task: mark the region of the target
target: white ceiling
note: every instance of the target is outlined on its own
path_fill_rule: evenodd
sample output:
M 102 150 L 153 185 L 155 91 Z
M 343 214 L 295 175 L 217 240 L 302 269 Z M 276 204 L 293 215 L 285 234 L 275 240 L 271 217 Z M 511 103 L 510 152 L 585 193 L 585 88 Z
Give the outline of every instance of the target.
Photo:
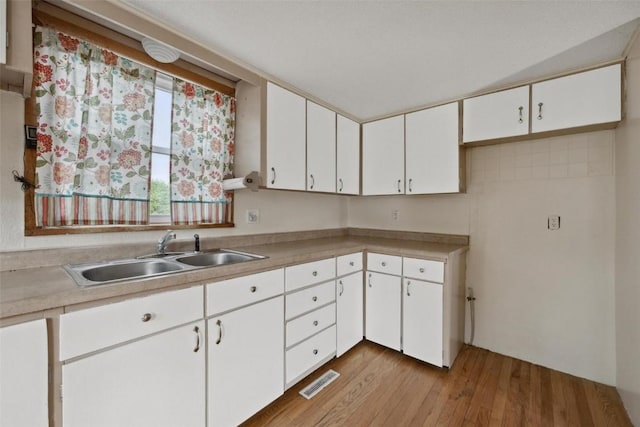
M 360 119 L 365 120 L 459 98 L 491 88 L 619 58 L 637 26 L 637 21 L 629 23 L 640 16 L 640 1 L 278 1 L 137 0 L 121 0 L 185 35 L 270 77 L 280 80 L 314 96 Z

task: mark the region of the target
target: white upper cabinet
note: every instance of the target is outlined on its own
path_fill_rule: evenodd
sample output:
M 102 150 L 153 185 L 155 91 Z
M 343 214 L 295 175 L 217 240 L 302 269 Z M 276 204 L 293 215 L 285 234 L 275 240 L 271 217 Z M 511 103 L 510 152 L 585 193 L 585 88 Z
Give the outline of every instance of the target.
M 266 165 L 267 169 L 265 173 L 267 187 L 272 188 L 298 190 L 305 190 L 306 142 L 306 102 L 304 98 L 269 82 L 267 82 L 267 136 Z
M 406 194 L 454 193 L 459 191 L 459 148 L 458 141 L 459 135 L 458 102 L 448 104 L 416 112 L 406 115 L 405 129 L 406 171 Z
M 306 191 L 329 192 L 336 192 L 336 113 L 326 108 L 307 100 L 307 121 L 306 125 L 307 129 L 307 180 Z
M 339 115 L 337 117 L 337 165 L 336 188 L 337 193 L 342 194 L 359 194 L 360 180 L 360 125 L 356 122 Z
M 401 115 L 364 124 L 362 128 L 363 136 L 362 161 L 363 195 L 373 195 L 404 194 L 404 115 Z
M 612 122 L 621 121 L 621 64 L 615 64 L 610 66 L 537 83 L 532 85 L 532 132 L 539 132 Z
M 463 143 L 523 135 L 529 134 L 529 85 L 502 91 L 463 100 Z

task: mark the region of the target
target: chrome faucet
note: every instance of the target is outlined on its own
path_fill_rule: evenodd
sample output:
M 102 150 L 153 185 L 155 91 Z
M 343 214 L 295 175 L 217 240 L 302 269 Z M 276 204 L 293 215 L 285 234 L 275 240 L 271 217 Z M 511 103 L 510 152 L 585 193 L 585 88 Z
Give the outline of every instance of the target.
M 170 240 L 175 239 L 176 239 L 176 233 L 171 230 L 168 230 L 164 236 L 162 238 L 158 240 L 157 245 L 157 253 L 164 256 L 165 252 L 166 246 Z

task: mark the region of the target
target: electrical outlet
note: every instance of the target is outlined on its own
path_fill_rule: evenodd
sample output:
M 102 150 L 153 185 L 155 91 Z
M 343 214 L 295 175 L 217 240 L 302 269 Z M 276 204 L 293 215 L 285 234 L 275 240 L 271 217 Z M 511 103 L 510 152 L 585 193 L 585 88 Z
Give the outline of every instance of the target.
M 548 229 L 551 230 L 558 230 L 560 227 L 560 216 L 558 215 L 549 215 L 548 220 Z
M 399 210 L 396 210 L 392 211 L 392 217 L 393 221 L 399 221 L 400 217 L 400 212 Z
M 249 224 L 258 224 L 260 215 L 259 214 L 259 210 L 257 209 L 248 209 L 246 212 L 246 222 Z

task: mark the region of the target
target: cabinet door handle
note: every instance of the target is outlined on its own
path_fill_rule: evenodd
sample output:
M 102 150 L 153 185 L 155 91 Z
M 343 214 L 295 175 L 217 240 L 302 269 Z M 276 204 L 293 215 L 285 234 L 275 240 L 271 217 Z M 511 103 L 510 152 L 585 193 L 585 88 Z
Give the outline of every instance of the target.
M 412 192 L 412 179 L 409 179 L 408 184 L 408 188 L 409 192 Z
M 219 345 L 221 342 L 223 338 L 223 327 L 222 322 L 219 318 L 216 322 L 216 324 L 218 327 L 218 337 L 216 341 L 216 345 Z
M 339 281 L 340 289 L 339 296 L 343 296 L 342 295 L 344 291 L 344 285 L 342 280 Z
M 538 120 L 542 120 L 543 119 L 542 112 L 543 103 L 541 101 L 538 105 L 539 113 L 537 117 Z
M 425 271 L 425 269 L 421 267 L 419 270 L 420 273 L 424 273 Z
M 355 265 L 354 261 L 350 261 L 352 262 L 349 262 L 349 265 L 353 267 Z
M 401 193 L 401 179 L 398 179 L 397 184 L 397 189 L 398 193 Z
M 406 289 L 407 293 L 407 296 L 411 296 L 410 293 L 410 289 L 409 289 L 411 282 L 409 281 L 407 281 L 407 285 Z
M 314 326 L 318 326 L 319 323 L 316 319 L 313 323 Z
M 255 286 L 251 286 L 250 288 L 250 292 L 255 293 L 257 289 L 257 287 Z
M 519 106 L 518 111 L 519 109 L 519 119 L 518 121 L 521 125 L 524 122 L 523 117 L 523 106 Z
M 276 171 L 274 167 L 271 168 L 272 173 L 272 177 L 271 184 L 273 185 L 275 183 L 276 177 Z
M 314 349 L 313 352 L 314 355 L 317 355 L 318 354 L 318 350 L 316 349 Z
M 339 190 L 337 191 L 342 192 L 343 190 L 343 180 L 341 178 L 337 181 L 339 181 Z
M 318 297 L 317 296 L 313 296 L 312 299 L 312 301 L 316 302 L 318 299 Z
M 384 267 L 386 267 L 386 262 L 382 261 L 384 262 L 381 262 L 381 266 Z
M 198 352 L 200 348 L 200 334 L 199 327 L 197 326 L 195 326 L 193 330 L 193 331 L 196 335 L 196 343 L 195 347 L 193 351 L 196 352 Z
M 315 180 L 313 174 L 310 174 L 311 183 L 310 188 L 311 189 L 313 189 L 315 184 Z
M 371 289 L 372 286 L 372 283 L 371 278 L 372 280 L 372 275 L 370 272 L 368 280 L 368 285 Z
M 317 271 L 313 271 L 312 274 L 312 276 L 316 277 L 318 274 L 318 272 Z
M 143 313 L 142 319 L 141 317 L 142 322 L 147 322 L 151 320 L 152 318 L 152 314 L 150 313 L 145 313 L 144 315 Z

